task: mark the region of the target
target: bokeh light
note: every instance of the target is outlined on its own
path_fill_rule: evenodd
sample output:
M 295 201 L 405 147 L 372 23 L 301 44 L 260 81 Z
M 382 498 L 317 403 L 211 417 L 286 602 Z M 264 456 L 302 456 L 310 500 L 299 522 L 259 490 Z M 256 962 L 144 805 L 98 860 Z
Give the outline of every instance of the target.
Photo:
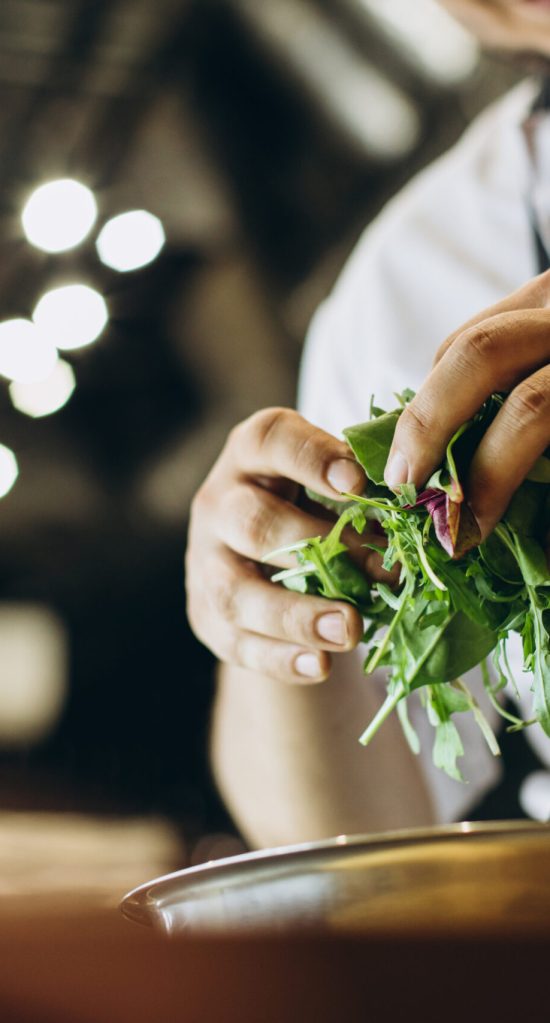
M 72 179 L 61 179 L 46 183 L 36 189 L 29 198 L 22 212 L 22 222 L 25 235 L 30 243 L 46 252 L 55 253 L 65 251 L 74 247 L 85 239 L 97 218 L 97 206 L 92 192 L 84 185 Z
M 33 313 L 33 319 L 43 336 L 58 349 L 71 350 L 86 346 L 96 340 L 103 330 L 108 320 L 108 313 L 105 300 L 95 289 L 83 284 L 72 284 L 53 289 L 45 293 L 39 301 Z
M 23 319 L 12 319 L 0 323 L 0 374 L 12 381 L 30 383 L 46 379 L 52 372 L 58 357 L 56 349 L 31 321 Z
M 460 25 L 434 0 L 382 0 L 360 0 L 361 4 L 389 35 L 431 79 L 443 85 L 450 86 L 457 84 L 472 74 L 478 62 L 480 50 L 476 39 Z
M 0 607 L 0 661 L 2 668 L 0 675 L 0 748 L 8 749 L 44 739 L 56 724 L 64 704 L 68 687 L 68 640 L 63 621 L 47 606 L 22 603 L 12 604 L 1 602 Z
M 98 237 L 96 245 L 100 259 L 107 266 L 120 272 L 126 272 L 138 269 L 150 263 L 157 257 L 165 242 L 165 234 L 161 221 L 154 215 L 144 210 L 135 210 L 123 213 L 112 218 L 104 225 Z
M 529 774 L 522 782 L 518 795 L 520 806 L 527 816 L 534 820 L 545 822 L 550 821 L 550 772 L 546 770 L 538 770 Z
M 34 418 L 45 416 L 56 412 L 66 404 L 75 389 L 76 383 L 73 368 L 65 361 L 59 358 L 50 376 L 43 380 L 35 382 L 11 382 L 9 389 L 12 404 L 20 411 Z
M 12 488 L 19 474 L 19 469 L 15 455 L 11 449 L 0 443 L 0 498 L 5 496 Z

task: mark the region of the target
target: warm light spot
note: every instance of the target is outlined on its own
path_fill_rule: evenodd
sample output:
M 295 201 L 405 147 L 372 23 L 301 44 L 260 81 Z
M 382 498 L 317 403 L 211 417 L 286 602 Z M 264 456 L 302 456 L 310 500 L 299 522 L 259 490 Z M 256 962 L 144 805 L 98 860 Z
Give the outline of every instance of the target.
M 26 383 L 12 382 L 9 387 L 10 397 L 15 408 L 28 415 L 35 418 L 45 416 L 56 412 L 66 404 L 75 389 L 75 376 L 72 368 L 66 361 L 59 359 L 49 377 L 42 381 Z
M 5 496 L 12 488 L 18 476 L 19 472 L 17 461 L 13 451 L 0 443 L 0 498 Z
M 52 610 L 42 605 L 0 604 L 0 747 L 11 747 L 43 739 L 57 723 L 67 693 L 68 645 L 66 632 L 62 622 Z
M 36 189 L 29 198 L 23 210 L 22 221 L 25 234 L 30 243 L 44 251 L 53 253 L 68 250 L 79 244 L 88 234 L 96 220 L 97 208 L 93 194 L 86 186 L 72 179 L 61 179 L 46 183 Z
M 550 821 L 550 771 L 538 770 L 528 775 L 521 784 L 518 796 L 520 805 L 527 816 L 534 820 L 545 822 Z
M 377 70 L 337 27 L 335 19 L 321 14 L 318 6 L 301 0 L 280 0 L 276 3 L 261 4 L 256 0 L 238 0 L 238 5 L 273 52 L 277 52 L 308 91 L 324 109 L 338 129 L 343 131 L 372 159 L 385 162 L 401 158 L 410 152 L 419 141 L 421 126 L 420 112 L 415 103 L 387 74 L 385 69 Z M 406 0 L 411 7 L 416 7 L 416 0 Z M 387 0 L 376 0 L 382 7 Z
M 28 383 L 43 380 L 51 374 L 58 358 L 56 349 L 40 332 L 31 321 L 23 319 L 14 319 L 0 323 L 0 374 L 11 380 Z
M 463 80 L 472 74 L 479 60 L 479 47 L 476 39 L 461 26 L 434 0 L 359 0 L 360 3 L 387 34 L 429 78 L 440 84 L 451 86 Z
M 86 285 L 74 284 L 50 290 L 40 299 L 33 313 L 33 320 L 45 338 L 60 350 L 70 350 L 85 346 L 93 342 L 103 330 L 107 322 L 108 312 L 104 299 L 96 290 Z
M 115 216 L 105 224 L 97 239 L 97 248 L 101 261 L 112 269 L 122 272 L 135 270 L 148 264 L 156 258 L 165 243 L 165 234 L 161 221 L 155 216 L 144 210 L 134 210 Z

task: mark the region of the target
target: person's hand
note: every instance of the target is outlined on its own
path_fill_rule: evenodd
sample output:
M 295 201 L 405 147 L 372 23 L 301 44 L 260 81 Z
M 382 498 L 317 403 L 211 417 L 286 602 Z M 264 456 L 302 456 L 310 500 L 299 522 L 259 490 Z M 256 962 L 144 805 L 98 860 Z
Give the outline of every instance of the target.
M 346 444 L 309 424 L 293 410 L 274 408 L 260 411 L 236 427 L 193 503 L 186 560 L 189 621 L 197 636 L 223 661 L 291 682 L 312 682 L 324 680 L 330 671 L 330 653 L 352 649 L 362 636 L 362 621 L 358 612 L 348 604 L 295 593 L 270 582 L 260 561 L 267 553 L 307 537 L 326 534 L 332 523 L 295 505 L 301 485 L 335 500 L 343 491 L 361 493 L 366 479 Z M 282 555 L 271 563 L 285 568 L 295 563 Z
M 484 311 L 450 336 L 439 350 L 434 367 L 414 399 L 400 417 L 385 471 L 386 482 L 393 490 L 406 481 L 421 487 L 442 460 L 447 443 L 459 426 L 473 415 L 492 392 L 501 391 L 509 395 L 482 440 L 474 457 L 466 487 L 467 498 L 485 538 L 503 515 L 514 492 L 522 482 L 537 459 L 550 444 L 550 277 L 549 270 L 533 280 L 498 304 Z

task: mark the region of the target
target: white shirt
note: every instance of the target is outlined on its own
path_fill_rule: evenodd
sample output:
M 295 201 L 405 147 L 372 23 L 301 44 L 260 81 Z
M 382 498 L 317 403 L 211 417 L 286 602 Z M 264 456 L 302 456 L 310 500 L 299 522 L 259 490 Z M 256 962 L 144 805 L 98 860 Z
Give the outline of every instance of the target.
M 471 316 L 506 296 L 538 272 L 527 196 L 533 197 L 533 179 L 539 163 L 550 161 L 550 119 L 547 114 L 537 120 L 538 141 L 524 126 L 537 91 L 533 82 L 524 82 L 478 117 L 455 146 L 416 178 L 390 203 L 364 233 L 332 293 L 313 319 L 305 349 L 299 393 L 299 407 L 307 419 L 338 437 L 345 427 L 367 419 L 371 394 L 379 407 L 395 408 L 395 393 L 408 387 L 418 389 L 430 369 L 436 351 L 446 337 Z M 415 697 L 409 698 L 409 713 L 422 741 L 421 764 L 439 821 L 444 822 L 462 818 L 498 780 L 502 767 L 489 751 L 471 715 L 454 715 L 466 749 L 462 770 L 469 783 L 465 785 L 450 779 L 432 766 L 433 731 Z M 521 648 L 512 641 L 510 655 L 521 689 L 524 714 L 530 714 L 529 678 L 521 673 Z M 550 742 L 537 724 L 525 734 L 550 768 Z M 466 677 L 494 726 L 495 718 L 484 697 L 478 669 Z M 362 668 L 364 649 L 348 655 L 351 671 L 357 672 L 358 684 L 365 684 Z M 368 683 L 379 685 L 381 702 L 385 691 L 382 674 Z M 368 722 L 357 721 L 358 736 Z M 550 213 L 550 196 L 545 214 Z

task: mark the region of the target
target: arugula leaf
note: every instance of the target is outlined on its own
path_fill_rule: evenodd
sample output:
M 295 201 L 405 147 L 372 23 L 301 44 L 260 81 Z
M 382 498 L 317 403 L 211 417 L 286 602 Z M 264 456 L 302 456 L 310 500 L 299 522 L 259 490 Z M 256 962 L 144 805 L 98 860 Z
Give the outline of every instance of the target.
M 457 781 L 462 778 L 456 762 L 464 753 L 460 736 L 451 717 L 458 713 L 472 713 L 493 754 L 498 755 L 498 745 L 482 710 L 460 677 L 471 668 L 481 663 L 486 696 L 515 732 L 537 721 L 550 737 L 550 573 L 545 554 L 545 539 L 550 521 L 550 449 L 538 462 L 514 496 L 503 518 L 492 535 L 481 545 L 479 528 L 464 498 L 462 483 L 479 441 L 505 400 L 505 395 L 493 394 L 476 415 L 451 437 L 442 462 L 419 495 L 412 485 L 405 484 L 396 495 L 385 486 L 383 473 L 398 419 L 412 392 L 397 395 L 400 407 L 388 413 L 371 404 L 371 420 L 343 431 L 354 454 L 369 480 L 364 496 L 345 495 L 346 504 L 311 495 L 339 516 L 327 536 L 302 540 L 285 550 L 295 553 L 297 566 L 277 573 L 271 578 L 303 593 L 315 593 L 353 603 L 366 618 L 364 641 L 367 647 L 364 670 L 367 675 L 379 668 L 388 668 L 387 697 L 359 739 L 366 746 L 396 708 L 406 740 L 415 754 L 419 749 L 419 739 L 408 718 L 406 700 L 417 689 L 435 732 L 433 762 Z M 351 557 L 341 536 L 348 525 L 362 536 L 371 517 L 377 518 L 386 535 L 387 546 L 365 539 L 364 545 L 380 553 L 387 571 L 400 565 L 399 587 L 394 591 L 383 583 L 371 584 Z M 498 691 L 513 680 L 506 654 L 506 638 L 514 631 L 522 638 L 524 670 L 533 672 L 533 715 L 525 721 L 499 706 Z M 485 658 L 492 652 L 497 675 L 496 683 L 490 679 Z
M 436 724 L 436 734 L 433 749 L 433 761 L 435 766 L 444 771 L 452 778 L 458 781 L 464 781 L 463 777 L 456 763 L 457 759 L 464 755 L 464 748 L 458 731 L 454 723 L 447 717 Z
M 421 749 L 419 738 L 410 721 L 408 714 L 406 700 L 402 699 L 397 705 L 397 712 L 402 729 L 410 749 L 413 754 L 418 755 Z
M 395 397 L 402 408 L 407 404 L 412 401 L 415 396 L 416 392 L 410 388 L 406 388 L 400 393 L 395 393 Z
M 533 646 L 532 655 L 533 679 L 533 709 L 536 717 L 541 724 L 546 734 L 550 736 L 550 651 L 548 641 L 548 633 L 544 621 L 544 607 L 536 593 L 530 589 Z
M 409 690 L 431 683 L 451 682 L 474 667 L 495 648 L 498 638 L 497 634 L 468 618 L 462 612 L 448 610 L 446 617 L 437 624 L 419 630 L 413 615 L 406 611 L 401 617 L 398 627 L 398 640 L 407 652 L 407 669 L 405 681 Z
M 496 575 L 502 580 L 508 583 L 521 583 L 523 579 L 517 559 L 507 545 L 500 538 L 497 530 L 492 533 L 479 548 L 481 558 L 490 574 Z
M 373 482 L 378 485 L 385 486 L 384 471 L 401 409 L 393 412 L 383 414 L 367 422 L 345 429 L 343 433 L 355 456 L 369 478 Z

